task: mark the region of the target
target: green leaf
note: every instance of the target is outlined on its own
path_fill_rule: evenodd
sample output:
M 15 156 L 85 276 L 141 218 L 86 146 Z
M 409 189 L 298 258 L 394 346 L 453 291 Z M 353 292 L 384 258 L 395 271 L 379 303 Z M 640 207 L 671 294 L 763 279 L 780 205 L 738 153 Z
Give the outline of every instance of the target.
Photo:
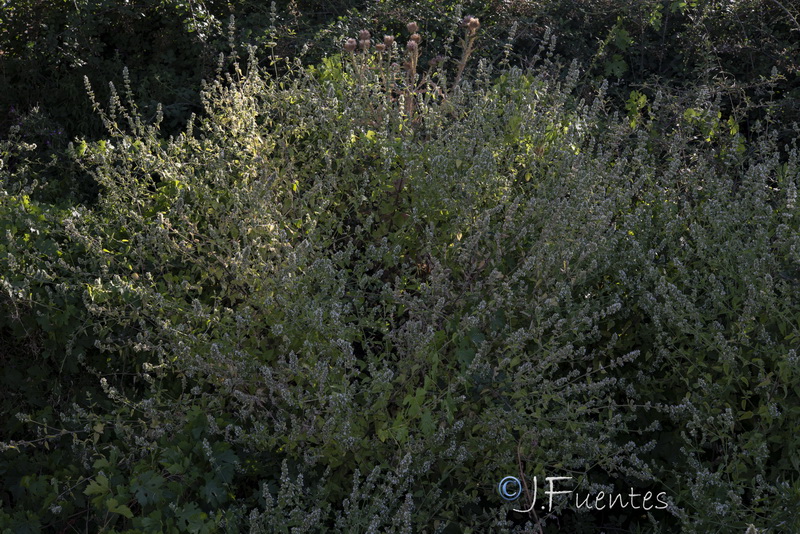
M 217 477 L 212 477 L 200 490 L 200 495 L 204 498 L 207 503 L 213 507 L 216 507 L 227 501 L 227 492 Z
M 108 479 L 104 475 L 100 474 L 95 477 L 95 480 L 90 481 L 86 489 L 84 490 L 84 494 L 88 496 L 97 495 L 104 495 L 109 492 L 108 483 Z
M 194 534 L 210 532 L 210 525 L 206 525 L 207 515 L 201 511 L 196 503 L 190 502 L 177 509 L 176 514 L 176 518 L 180 528 Z
M 165 479 L 159 474 L 152 471 L 147 471 L 132 480 L 131 487 L 135 495 L 137 500 L 143 507 L 151 504 L 156 504 L 162 500 L 162 495 Z
M 123 504 L 118 503 L 115 498 L 111 498 L 106 501 L 106 507 L 109 512 L 119 514 L 129 519 L 133 518 L 133 514 L 129 507 Z
M 428 437 L 432 436 L 435 430 L 435 427 L 432 415 L 429 409 L 426 408 L 422 413 L 420 420 L 420 429 L 424 436 Z

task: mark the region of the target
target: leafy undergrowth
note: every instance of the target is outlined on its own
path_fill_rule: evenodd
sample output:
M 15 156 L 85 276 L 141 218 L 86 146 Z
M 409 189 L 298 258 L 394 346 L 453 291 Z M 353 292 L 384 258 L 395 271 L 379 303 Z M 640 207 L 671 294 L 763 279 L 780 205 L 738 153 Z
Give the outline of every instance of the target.
M 634 100 L 625 118 L 606 111 L 604 88 L 588 103 L 575 96 L 579 67 L 561 70 L 547 55 L 528 71 L 479 63 L 476 74 L 454 83 L 468 57 L 421 68 L 418 47 L 385 40 L 382 51 L 362 34 L 357 45 L 312 67 L 290 64 L 285 76 L 269 78 L 253 62 L 205 86 L 204 113 L 177 137 L 166 138 L 117 92 L 107 108 L 95 105 L 109 132 L 105 140 L 71 144 L 74 167 L 93 176 L 101 191 L 93 206 L 66 206 L 33 200 L 39 184 L 20 167 L 6 176 L 0 200 L 0 257 L 3 414 L 20 414 L 4 423 L 0 526 L 12 532 L 599 532 L 698 532 L 791 531 L 800 492 L 800 375 L 800 238 L 797 147 L 779 147 L 768 123 L 744 140 L 712 87 L 700 89 L 691 105 L 667 95 Z M 575 494 L 664 494 L 665 507 L 585 510 L 568 497 L 525 515 L 527 494 L 511 506 L 497 495 L 496 484 L 508 474 L 542 486 L 545 477 L 569 477 Z M 465 21 L 465 47 L 478 27 Z M 10 139 L 3 152 L 23 150 Z

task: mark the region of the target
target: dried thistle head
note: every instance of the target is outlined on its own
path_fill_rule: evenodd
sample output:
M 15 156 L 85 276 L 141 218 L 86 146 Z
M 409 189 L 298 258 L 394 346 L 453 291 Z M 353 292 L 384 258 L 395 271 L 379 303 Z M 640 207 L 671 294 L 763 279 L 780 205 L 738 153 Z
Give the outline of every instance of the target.
M 359 40 L 359 45 L 361 50 L 365 51 L 369 49 L 371 44 L 371 42 L 369 39 Z
M 410 36 L 410 40 L 416 42 L 418 45 L 421 41 L 421 37 L 420 34 L 416 33 L 415 33 Z
M 409 22 L 407 25 L 407 29 L 410 34 L 415 34 L 418 30 L 418 26 L 416 22 Z
M 406 47 L 407 51 L 411 52 L 412 53 L 416 52 L 418 49 L 418 45 L 416 41 L 410 40 L 409 40 Z
M 378 52 L 384 52 L 386 48 L 386 45 L 383 43 L 378 43 L 376 46 L 376 48 Z
M 346 51 L 351 53 L 355 51 L 357 44 L 356 40 L 352 38 L 350 38 L 344 43 L 344 48 Z
M 462 25 L 467 28 L 470 34 L 474 34 L 480 27 L 480 23 L 479 18 L 468 15 L 462 20 Z
M 371 39 L 371 35 L 369 31 L 364 29 L 359 31 L 359 36 L 358 34 L 359 41 L 369 40 Z
M 386 47 L 390 49 L 393 44 L 395 40 L 393 36 L 389 35 L 385 35 L 383 39 L 383 42 Z

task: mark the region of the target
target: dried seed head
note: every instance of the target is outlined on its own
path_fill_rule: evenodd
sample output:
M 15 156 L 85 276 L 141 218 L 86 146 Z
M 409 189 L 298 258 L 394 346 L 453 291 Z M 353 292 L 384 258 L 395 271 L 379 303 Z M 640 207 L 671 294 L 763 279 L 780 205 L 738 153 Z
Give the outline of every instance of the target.
M 418 26 L 416 22 L 411 22 L 407 24 L 407 29 L 410 34 L 415 34 L 418 30 Z
M 445 59 L 446 58 L 442 55 L 438 55 L 429 60 L 429 64 L 432 68 L 442 63 Z
M 371 44 L 371 40 L 365 39 L 367 40 L 360 40 L 359 43 L 361 50 L 365 51 L 369 49 Z
M 480 21 L 477 17 L 467 16 L 464 20 L 465 25 L 471 33 L 475 32 L 479 29 L 480 25 Z
M 385 51 L 386 47 L 387 46 L 383 43 L 379 43 L 376 45 L 376 49 L 380 52 L 381 52 Z
M 409 52 L 416 52 L 418 48 L 418 43 L 412 40 L 407 41 L 407 47 L 406 47 Z
M 410 40 L 416 42 L 418 45 L 421 41 L 421 37 L 420 34 L 416 33 L 415 33 L 410 36 Z
M 390 35 L 385 35 L 383 39 L 384 44 L 387 48 L 391 48 L 391 47 L 394 42 L 394 37 Z
M 354 52 L 356 48 L 357 44 L 355 39 L 351 38 L 350 38 L 345 42 L 344 47 L 344 49 L 348 52 Z
M 369 31 L 367 30 L 362 30 L 359 32 L 359 36 L 358 36 L 360 41 L 369 40 L 371 39 L 371 35 Z

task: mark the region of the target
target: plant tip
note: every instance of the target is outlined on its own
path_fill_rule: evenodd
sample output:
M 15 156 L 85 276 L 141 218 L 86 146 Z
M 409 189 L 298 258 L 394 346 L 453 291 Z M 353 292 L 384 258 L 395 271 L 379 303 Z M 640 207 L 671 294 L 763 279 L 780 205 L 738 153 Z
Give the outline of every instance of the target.
M 462 23 L 469 31 L 471 33 L 475 33 L 480 27 L 480 23 L 479 18 L 468 15 L 463 19 Z

